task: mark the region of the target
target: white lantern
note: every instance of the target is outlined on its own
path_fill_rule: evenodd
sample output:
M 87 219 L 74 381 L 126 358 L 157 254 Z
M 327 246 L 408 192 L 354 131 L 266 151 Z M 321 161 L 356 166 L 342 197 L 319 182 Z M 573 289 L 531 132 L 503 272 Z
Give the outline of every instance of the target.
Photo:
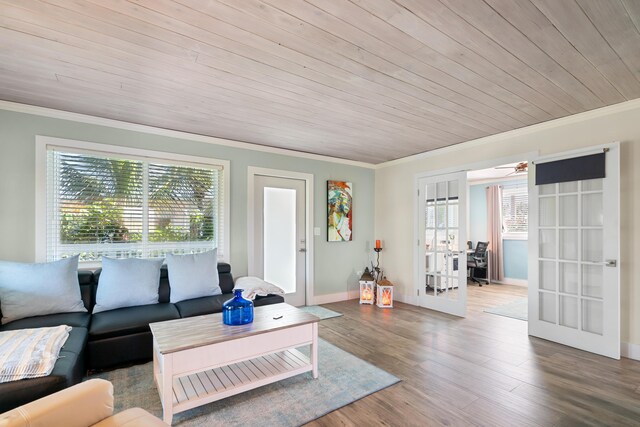
M 385 277 L 377 284 L 377 288 L 376 303 L 378 307 L 383 308 L 393 308 L 393 284 Z
M 359 281 L 360 293 L 360 304 L 374 304 L 374 291 L 375 281 L 368 268 L 365 268 L 365 270 L 361 277 Z

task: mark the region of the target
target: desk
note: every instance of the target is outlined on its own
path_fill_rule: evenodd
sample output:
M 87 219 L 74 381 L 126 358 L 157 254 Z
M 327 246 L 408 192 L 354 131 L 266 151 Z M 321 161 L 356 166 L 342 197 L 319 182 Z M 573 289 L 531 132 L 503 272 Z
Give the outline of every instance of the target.
M 442 279 L 447 277 L 447 275 L 442 267 L 448 262 L 448 269 L 450 276 L 455 276 L 454 272 L 458 272 L 458 265 L 459 253 L 454 253 L 448 256 L 442 252 L 437 252 L 438 262 L 434 262 L 435 253 L 431 252 L 427 252 L 425 258 L 426 275 L 425 282 L 427 288 L 435 289 L 439 292 L 443 292 L 446 288 L 450 289 L 454 289 L 458 287 L 457 285 L 453 286 L 448 286 L 447 281 Z M 491 273 L 490 252 L 488 249 L 486 254 L 487 258 L 486 278 L 481 277 L 477 277 L 477 280 L 482 280 L 489 284 L 491 283 L 490 278 Z M 471 257 L 476 251 L 472 249 L 467 249 L 464 256 Z M 468 267 L 466 276 L 470 278 L 470 270 Z M 435 267 L 440 267 L 437 271 Z
M 452 284 L 450 279 L 457 278 L 459 253 L 448 252 L 438 252 L 437 254 L 432 252 L 427 252 L 425 259 L 426 274 L 425 283 L 427 289 L 435 289 L 438 293 L 443 292 L 447 289 L 454 289 L 458 288 L 458 284 Z

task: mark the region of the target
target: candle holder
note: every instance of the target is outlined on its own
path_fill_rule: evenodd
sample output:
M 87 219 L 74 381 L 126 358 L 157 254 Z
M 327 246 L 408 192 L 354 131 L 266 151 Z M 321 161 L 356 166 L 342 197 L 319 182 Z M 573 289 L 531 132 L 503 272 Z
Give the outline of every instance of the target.
M 381 273 L 381 269 L 379 268 L 380 252 L 382 251 L 382 247 L 375 247 L 374 250 L 377 254 L 376 261 L 376 265 L 374 266 L 372 261 L 372 273 L 374 277 L 375 282 L 376 284 L 381 277 L 382 277 Z M 376 241 L 376 244 L 379 245 L 379 241 Z

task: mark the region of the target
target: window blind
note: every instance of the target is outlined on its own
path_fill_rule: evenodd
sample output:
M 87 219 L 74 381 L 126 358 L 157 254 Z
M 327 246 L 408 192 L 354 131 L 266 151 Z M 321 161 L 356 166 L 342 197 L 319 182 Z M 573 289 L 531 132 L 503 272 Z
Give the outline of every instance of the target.
M 222 168 L 208 165 L 176 165 L 156 159 L 132 158 L 93 152 L 75 152 L 49 146 L 47 157 L 47 260 L 54 260 L 78 254 L 81 261 L 99 261 L 103 255 L 117 258 L 140 257 L 163 257 L 168 253 L 192 253 L 205 251 L 218 247 L 219 257 L 223 257 L 222 202 Z
M 528 233 L 528 189 L 526 185 L 518 185 L 516 186 L 502 186 L 502 215 L 503 233 Z

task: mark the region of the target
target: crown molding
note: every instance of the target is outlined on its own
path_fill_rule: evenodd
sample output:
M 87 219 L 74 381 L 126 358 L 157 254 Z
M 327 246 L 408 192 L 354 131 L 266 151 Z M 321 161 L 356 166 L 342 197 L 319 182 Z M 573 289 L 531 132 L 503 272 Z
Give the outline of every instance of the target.
M 156 135 L 189 140 L 228 147 L 262 152 L 287 156 L 334 163 L 371 169 L 375 169 L 375 165 L 370 163 L 338 158 L 334 157 L 260 145 L 244 142 L 161 128 L 83 114 L 8 101 L 0 100 L 0 109 L 10 111 L 84 123 Z
M 395 166 L 401 164 L 425 159 L 476 147 L 483 144 L 498 142 L 531 134 L 542 131 L 556 128 L 585 121 L 631 110 L 640 109 L 640 98 L 608 106 L 540 123 L 484 137 L 429 151 L 378 164 L 374 168 L 379 169 Z

